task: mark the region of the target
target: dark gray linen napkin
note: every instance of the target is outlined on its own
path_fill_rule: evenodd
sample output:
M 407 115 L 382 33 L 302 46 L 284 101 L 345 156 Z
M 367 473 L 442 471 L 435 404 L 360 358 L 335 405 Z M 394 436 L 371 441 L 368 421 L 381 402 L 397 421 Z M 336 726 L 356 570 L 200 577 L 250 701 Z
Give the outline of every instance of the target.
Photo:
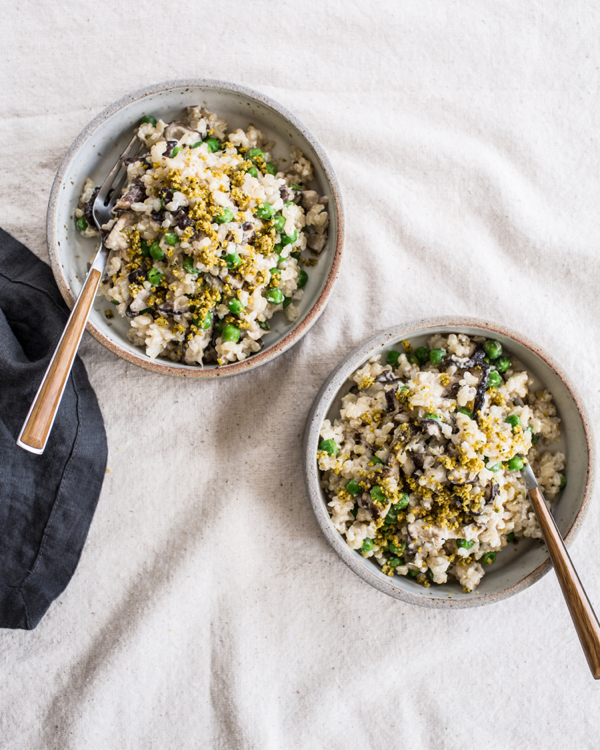
M 34 455 L 16 446 L 15 442 L 68 317 L 68 310 L 55 283 L 51 270 L 22 244 L 0 229 L 0 628 L 34 629 L 51 604 L 65 589 L 77 566 L 95 509 L 106 470 L 107 446 L 102 415 L 82 362 L 76 358 L 44 455 Z

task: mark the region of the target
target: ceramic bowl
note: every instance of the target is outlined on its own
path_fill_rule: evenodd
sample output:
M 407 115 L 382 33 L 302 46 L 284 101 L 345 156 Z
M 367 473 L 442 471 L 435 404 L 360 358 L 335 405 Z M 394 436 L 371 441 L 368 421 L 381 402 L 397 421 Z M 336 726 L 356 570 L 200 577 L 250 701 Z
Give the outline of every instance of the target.
M 594 467 L 592 439 L 589 423 L 582 403 L 568 379 L 552 359 L 536 345 L 519 334 L 499 325 L 471 318 L 449 317 L 400 325 L 375 335 L 350 353 L 336 368 L 324 384 L 314 403 L 307 425 L 304 442 L 305 473 L 308 490 L 316 517 L 328 541 L 346 564 L 366 582 L 388 595 L 421 606 L 436 608 L 460 608 L 483 605 L 501 600 L 525 589 L 549 571 L 551 565 L 546 547 L 537 540 L 519 540 L 518 545 L 508 545 L 499 553 L 493 566 L 489 568 L 475 592 L 464 593 L 457 581 L 425 588 L 409 577 L 384 575 L 377 564 L 351 549 L 333 526 L 327 509 L 325 496 L 320 486 L 316 455 L 320 439 L 319 433 L 323 420 L 338 418 L 341 399 L 350 389 L 349 376 L 372 356 L 398 348 L 399 341 L 408 340 L 415 348 L 424 344 L 432 334 L 464 333 L 470 335 L 481 335 L 499 340 L 507 351 L 516 356 L 540 385 L 551 391 L 561 420 L 561 450 L 566 453 L 568 478 L 567 486 L 552 506 L 554 517 L 567 545 L 573 540 L 583 521 L 591 494 Z
M 85 178 L 89 176 L 100 184 L 131 137 L 135 126 L 144 115 L 151 114 L 166 121 L 175 119 L 186 106 L 202 105 L 225 119 L 232 130 L 238 127 L 247 128 L 250 121 L 276 144 L 272 152 L 277 159 L 289 159 L 290 147 L 299 147 L 314 165 L 315 177 L 311 187 L 329 198 L 328 208 L 330 221 L 328 241 L 316 266 L 311 268 L 303 299 L 298 305 L 300 315 L 292 325 L 281 313 L 271 319 L 271 331 L 264 336 L 264 349 L 246 360 L 220 367 L 214 365 L 192 366 L 159 359 L 150 359 L 143 350 L 131 344 L 127 338 L 128 320 L 118 317 L 108 320 L 104 313 L 113 307 L 101 296 L 97 297 L 86 328 L 100 342 L 117 355 L 132 363 L 157 372 L 180 376 L 206 378 L 231 375 L 252 369 L 271 360 L 291 347 L 310 329 L 324 309 L 339 271 L 344 232 L 342 203 L 338 183 L 329 160 L 313 135 L 296 117 L 274 101 L 259 93 L 238 85 L 212 80 L 191 79 L 161 83 L 128 95 L 101 112 L 81 133 L 70 148 L 59 169 L 52 188 L 47 217 L 47 234 L 51 264 L 57 283 L 66 302 L 71 308 L 79 293 L 96 245 L 95 241 L 81 237 L 74 225 L 74 214 Z

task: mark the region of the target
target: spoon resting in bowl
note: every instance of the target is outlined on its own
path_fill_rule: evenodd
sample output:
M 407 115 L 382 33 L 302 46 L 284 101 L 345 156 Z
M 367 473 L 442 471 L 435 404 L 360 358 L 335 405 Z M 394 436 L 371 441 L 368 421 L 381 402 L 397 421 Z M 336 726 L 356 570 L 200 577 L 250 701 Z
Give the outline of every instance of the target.
M 561 535 L 549 510 L 529 463 L 525 463 L 521 470 L 531 504 L 534 510 L 546 544 L 559 582 L 582 647 L 594 679 L 600 679 L 600 625 L 594 611 L 571 560 Z

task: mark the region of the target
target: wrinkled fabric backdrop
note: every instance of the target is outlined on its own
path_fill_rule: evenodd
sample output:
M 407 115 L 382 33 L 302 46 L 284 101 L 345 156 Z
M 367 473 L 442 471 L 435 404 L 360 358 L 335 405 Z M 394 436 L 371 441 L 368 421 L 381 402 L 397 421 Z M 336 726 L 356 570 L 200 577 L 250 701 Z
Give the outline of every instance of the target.
M 0 733 L 3 750 L 176 749 L 402 748 L 452 750 L 469 746 L 511 748 L 597 747 L 600 687 L 590 676 L 553 573 L 515 598 L 484 608 L 449 612 L 424 610 L 386 597 L 358 579 L 337 557 L 320 534 L 303 484 L 301 439 L 307 414 L 321 384 L 340 359 L 373 332 L 406 320 L 447 313 L 472 315 L 500 322 L 521 331 L 552 353 L 584 395 L 594 424 L 600 419 L 599 319 L 600 7 L 597 3 L 492 1 L 301 2 L 155 3 L 29 1 L 3 7 L 0 224 L 46 260 L 45 213 L 53 177 L 71 141 L 100 110 L 129 91 L 171 78 L 210 77 L 239 82 L 271 96 L 295 113 L 321 141 L 339 177 L 345 201 L 347 239 L 340 278 L 321 320 L 293 350 L 254 372 L 215 383 L 170 379 L 129 366 L 86 334 L 80 351 L 105 417 L 109 446 L 108 472 L 80 565 L 70 585 L 34 632 L 1 632 Z M 600 609 L 599 503 L 596 499 L 571 553 L 592 599 Z

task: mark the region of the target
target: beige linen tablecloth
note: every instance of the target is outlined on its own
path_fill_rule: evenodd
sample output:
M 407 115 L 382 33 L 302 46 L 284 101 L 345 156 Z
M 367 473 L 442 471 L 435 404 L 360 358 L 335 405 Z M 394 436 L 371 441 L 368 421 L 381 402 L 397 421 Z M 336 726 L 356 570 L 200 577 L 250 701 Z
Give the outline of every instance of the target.
M 583 394 L 595 424 L 600 416 L 598 268 L 600 187 L 599 6 L 588 2 L 443 2 L 266 2 L 192 3 L 33 1 L 3 5 L 0 224 L 46 260 L 45 209 L 54 174 L 73 138 L 102 108 L 131 90 L 169 78 L 210 77 L 243 83 L 277 99 L 306 123 L 327 150 L 343 188 L 348 238 L 340 278 L 321 320 L 293 350 L 255 372 L 228 380 L 202 383 L 160 377 L 124 363 L 86 335 L 81 352 L 104 414 L 109 443 L 109 471 L 80 565 L 70 585 L 34 632 L 1 631 L 0 746 L 5 750 L 337 749 L 597 748 L 600 734 L 599 689 L 589 674 L 553 573 L 520 595 L 490 607 L 450 612 L 425 610 L 388 598 L 358 579 L 338 558 L 320 534 L 303 485 L 301 439 L 309 408 L 323 380 L 342 357 L 373 332 L 406 320 L 446 313 L 467 314 L 497 321 L 521 331 L 552 353 Z M 592 598 L 600 608 L 599 505 L 595 502 L 571 553 Z

